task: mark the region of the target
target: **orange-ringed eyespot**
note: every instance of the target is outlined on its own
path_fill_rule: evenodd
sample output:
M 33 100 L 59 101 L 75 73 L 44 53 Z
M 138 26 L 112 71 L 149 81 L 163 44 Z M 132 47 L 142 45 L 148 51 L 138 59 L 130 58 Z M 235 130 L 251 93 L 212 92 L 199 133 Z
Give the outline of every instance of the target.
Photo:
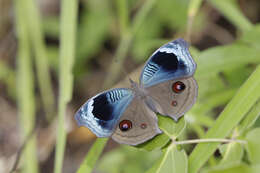
M 172 88 L 173 92 L 178 93 L 180 93 L 185 90 L 186 87 L 184 83 L 180 81 L 176 81 L 178 82 L 173 83 Z
M 119 123 L 119 127 L 122 132 L 128 131 L 128 130 L 132 128 L 132 122 L 129 120 L 123 120 Z

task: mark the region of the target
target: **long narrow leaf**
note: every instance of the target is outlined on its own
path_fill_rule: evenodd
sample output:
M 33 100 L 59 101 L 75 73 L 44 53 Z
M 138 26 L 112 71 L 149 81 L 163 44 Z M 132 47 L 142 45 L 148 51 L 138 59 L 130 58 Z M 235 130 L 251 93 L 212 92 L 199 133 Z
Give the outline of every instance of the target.
M 104 85 L 105 88 L 110 87 L 115 81 L 120 73 L 121 72 L 119 72 L 129 49 L 131 42 L 132 42 L 137 31 L 140 27 L 143 21 L 144 21 L 148 14 L 154 6 L 155 2 L 155 0 L 147 0 L 142 7 L 138 12 L 134 18 L 133 21 L 133 23 L 130 29 L 131 29 L 131 32 L 128 34 L 122 35 L 121 38 L 119 45 L 117 49 L 116 54 L 114 58 L 115 59 L 110 66 L 108 76 L 109 77 L 105 80 Z
M 260 66 L 258 66 L 254 73 L 253 73 L 240 89 L 233 99 L 229 103 L 221 114 L 218 118 L 216 122 L 212 127 L 206 134 L 205 138 L 225 138 L 231 131 L 247 113 L 249 111 L 259 98 L 260 96 Z M 205 163 L 218 147 L 219 143 L 210 143 L 206 144 L 198 144 L 193 151 L 189 157 L 189 172 L 194 173 L 198 171 Z
M 238 6 L 235 1 L 231 0 L 210 0 L 209 2 L 215 7 L 226 17 L 237 27 L 243 32 L 247 31 L 251 29 L 253 25 L 252 24 L 243 14 L 241 10 L 238 9 Z
M 91 149 L 88 153 L 88 154 L 78 170 L 77 173 L 91 173 L 95 166 L 96 162 L 100 156 L 108 140 L 108 138 L 98 138 L 94 143 L 91 148 Z
M 18 41 L 18 66 L 17 79 L 17 83 L 20 87 L 17 87 L 18 99 L 18 106 L 20 122 L 23 133 L 24 138 L 30 134 L 34 126 L 35 118 L 35 108 L 34 87 L 33 80 L 34 76 L 32 70 L 32 60 L 29 45 L 29 36 L 28 27 L 26 26 L 24 12 L 25 12 L 22 5 L 23 1 L 17 0 L 13 2 L 15 2 L 16 19 L 16 26 Z M 36 150 L 36 146 L 35 135 L 27 142 L 24 153 L 23 158 L 25 164 L 22 172 L 27 173 L 38 173 L 38 166 Z
M 189 4 L 188 13 L 188 20 L 187 24 L 188 22 L 187 29 L 187 39 L 190 40 L 191 31 L 192 27 L 193 21 L 199 10 L 203 0 L 191 0 Z
M 58 130 L 56 147 L 55 158 L 55 162 L 54 173 L 62 173 L 62 166 L 66 141 L 65 115 L 65 112 L 67 104 L 71 99 L 73 83 L 73 79 L 72 70 L 74 62 L 75 46 L 75 37 L 78 6 L 78 1 L 62 0 L 61 17 L 61 23 L 60 30 L 61 28 L 60 43 L 61 41 L 59 60 L 59 94 L 58 117 Z
M 50 74 L 47 55 L 46 48 L 44 41 L 44 37 L 42 31 L 41 24 L 41 20 L 39 12 L 39 9 L 37 9 L 36 1 L 34 0 L 26 0 L 21 4 L 24 9 L 24 13 L 22 14 L 26 16 L 26 21 L 25 21 L 28 27 L 29 31 L 29 36 L 31 43 L 31 45 L 33 49 L 35 54 L 35 58 L 37 74 L 38 81 L 42 100 L 43 104 L 47 117 L 49 121 L 54 115 L 54 96 L 51 84 Z
M 129 16 L 128 12 L 129 14 L 128 7 L 128 1 L 126 0 L 117 0 L 116 3 L 118 12 L 120 27 L 121 31 L 121 35 L 125 34 L 129 28 Z
M 245 119 L 243 119 L 243 120 L 239 127 L 239 134 L 240 134 L 247 130 L 251 128 L 259 117 L 260 115 L 260 98 L 248 113 Z

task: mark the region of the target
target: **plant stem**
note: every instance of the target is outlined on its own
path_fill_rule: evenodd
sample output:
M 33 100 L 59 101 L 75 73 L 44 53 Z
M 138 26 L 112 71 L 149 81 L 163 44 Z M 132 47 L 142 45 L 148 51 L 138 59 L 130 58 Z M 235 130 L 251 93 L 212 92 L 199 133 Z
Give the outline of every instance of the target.
M 25 0 L 23 4 L 22 5 L 24 9 L 24 15 L 26 16 L 25 21 L 29 31 L 29 39 L 31 43 L 30 45 L 33 49 L 35 55 L 35 59 L 38 82 L 39 87 L 42 101 L 47 120 L 50 122 L 55 113 L 54 96 L 52 87 L 48 61 L 46 47 L 44 41 L 44 37 L 41 26 L 41 18 L 35 0 Z
M 133 21 L 132 25 L 130 29 L 124 29 L 123 31 L 125 32 L 121 32 L 125 35 L 121 35 L 121 39 L 118 47 L 113 61 L 111 65 L 110 66 L 109 71 L 107 75 L 107 77 L 104 83 L 104 88 L 108 88 L 115 82 L 118 77 L 119 76 L 122 65 L 129 49 L 136 33 L 145 19 L 148 13 L 150 12 L 154 5 L 156 1 L 154 0 L 146 0 L 144 4 L 140 10 L 138 12 L 134 18 Z M 130 30 L 130 33 L 126 32 L 129 30 Z
M 78 0 L 61 0 L 61 23 L 60 30 L 61 28 L 60 37 L 60 43 L 59 72 L 59 85 L 58 112 L 58 126 L 56 147 L 55 154 L 55 158 L 54 173 L 62 173 L 62 165 L 63 161 L 66 142 L 66 130 L 65 123 L 66 107 L 71 98 L 73 86 L 73 76 L 72 71 L 74 62 L 75 50 L 75 44 L 76 26 L 77 22 Z
M 32 65 L 32 61 L 29 43 L 29 36 L 28 27 L 25 22 L 26 18 L 23 14 L 24 14 L 23 1 L 15 0 L 16 24 L 16 28 L 18 41 L 18 50 L 17 59 L 18 63 L 17 79 L 17 83 L 19 87 L 17 87 L 18 105 L 19 119 L 23 137 L 25 139 L 31 132 L 35 124 L 35 106 L 34 83 L 34 78 Z M 22 172 L 29 173 L 38 173 L 38 164 L 36 150 L 36 139 L 34 134 L 32 138 L 28 139 L 27 145 L 25 147 L 24 152 L 22 156 L 24 161 Z
M 236 142 L 244 144 L 247 142 L 243 140 L 231 139 L 224 139 L 216 138 L 212 138 L 210 139 L 197 139 L 189 140 L 177 141 L 173 141 L 174 144 L 179 145 L 188 144 L 201 143 L 216 142 L 225 143 Z

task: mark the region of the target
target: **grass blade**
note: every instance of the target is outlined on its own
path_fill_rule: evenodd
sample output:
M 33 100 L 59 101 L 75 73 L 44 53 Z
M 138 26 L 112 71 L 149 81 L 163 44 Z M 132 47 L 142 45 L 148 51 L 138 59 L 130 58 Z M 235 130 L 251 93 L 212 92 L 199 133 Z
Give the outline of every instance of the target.
M 241 10 L 239 10 L 237 6 L 236 1 L 230 0 L 210 0 L 209 2 L 216 8 L 228 19 L 238 28 L 243 32 L 247 31 L 251 29 L 253 25 L 252 24 L 242 13 Z
M 220 115 L 212 127 L 206 134 L 204 138 L 225 138 L 247 113 L 252 107 L 260 97 L 260 91 L 259 93 L 260 87 L 260 66 L 258 66 L 255 71 L 248 79 L 239 90 L 235 96 L 229 103 L 224 110 Z M 219 143 L 209 143 L 207 144 L 198 144 L 193 151 L 189 157 L 189 172 L 192 173 L 198 172 L 198 171 L 205 163 L 218 147 Z
M 65 112 L 67 104 L 70 101 L 72 93 L 73 81 L 72 68 L 73 68 L 75 52 L 75 40 L 76 28 L 78 5 L 78 1 L 62 0 L 61 3 L 62 4 L 61 11 L 61 23 L 60 30 L 61 28 L 60 43 L 61 41 L 59 62 L 59 82 L 60 90 L 59 88 L 58 113 L 58 130 L 56 147 L 55 156 L 55 160 L 54 173 L 62 173 L 62 166 L 66 141 L 65 117 Z
M 259 149 L 260 141 L 259 142 L 260 134 L 260 128 L 254 128 L 254 129 L 248 132 L 246 136 L 246 141 L 247 139 L 248 144 L 246 148 L 248 154 L 248 158 L 251 163 L 254 164 L 259 164 L 260 162 L 260 147 Z
M 42 100 L 46 115 L 46 116 L 49 121 L 52 119 L 50 118 L 54 116 L 55 107 L 54 102 L 54 96 L 51 83 L 49 68 L 47 55 L 46 48 L 44 41 L 44 38 L 41 26 L 41 21 L 40 17 L 39 10 L 36 5 L 36 1 L 34 0 L 25 0 L 23 4 L 22 5 L 24 9 L 24 13 L 26 16 L 26 21 L 25 21 L 28 27 L 29 31 L 29 38 L 31 42 L 31 45 L 34 51 L 35 55 L 35 59 L 37 74 L 38 81 Z
M 123 63 L 124 60 L 127 54 L 131 41 L 132 37 L 131 39 L 130 36 L 123 36 L 121 39 L 118 47 L 115 54 L 114 59 L 111 63 L 110 68 L 109 66 L 109 71 L 107 76 L 108 76 L 105 81 L 104 84 L 103 88 L 106 89 L 110 87 L 115 81 L 120 73 L 119 72 Z
M 126 0 L 117 0 L 116 2 L 118 14 L 120 27 L 121 31 L 121 35 L 124 35 L 127 31 L 127 30 L 129 27 L 129 22 L 128 1 Z
M 27 26 L 25 22 L 23 3 L 21 0 L 17 0 L 13 2 L 15 2 L 16 19 L 16 26 L 18 42 L 18 62 L 17 83 L 20 85 L 17 87 L 18 99 L 18 106 L 20 122 L 22 129 L 24 138 L 30 134 L 34 126 L 35 120 L 35 104 L 33 78 L 34 78 L 32 70 L 32 62 L 29 45 L 29 34 Z M 29 173 L 38 173 L 38 166 L 36 150 L 36 141 L 34 135 L 27 143 L 23 155 L 23 159 L 25 162 L 22 172 Z
M 103 150 L 108 140 L 108 138 L 98 138 L 94 143 L 91 148 L 83 162 L 80 166 L 80 167 L 77 172 L 78 173 L 91 173 L 94 168 L 95 165 Z
M 204 79 L 220 72 L 221 72 L 243 66 L 250 63 L 260 63 L 260 61 L 259 54 L 255 52 L 260 52 L 254 48 L 248 46 L 244 44 L 239 44 L 235 43 L 231 45 L 219 46 L 212 48 L 210 48 L 202 52 L 196 62 L 199 64 L 196 72 L 195 77 L 197 79 Z
M 121 35 L 121 39 L 114 58 L 115 59 L 110 66 L 108 74 L 108 78 L 105 80 L 104 84 L 104 88 L 107 88 L 111 86 L 115 81 L 120 73 L 118 72 L 121 70 L 122 64 L 126 56 L 132 41 L 134 38 L 138 29 L 140 28 L 140 26 L 143 22 L 147 16 L 147 15 L 151 10 L 155 3 L 155 0 L 146 0 L 144 4 L 141 9 L 140 9 L 136 15 L 133 20 L 133 23 L 130 29 L 131 29 L 131 32 L 129 34 Z
M 136 33 L 146 18 L 148 14 L 152 9 L 154 6 L 156 2 L 156 0 L 146 0 L 146 1 L 136 15 L 133 20 L 132 29 L 132 35 L 135 36 L 136 34 Z
M 202 2 L 202 0 L 191 0 L 189 4 L 188 13 L 187 29 L 187 40 L 190 41 L 192 25 L 195 17 L 197 14 Z
M 251 128 L 259 117 L 260 115 L 260 98 L 248 113 L 247 115 L 240 125 L 238 129 L 238 134 L 242 134 L 243 133 L 247 130 Z

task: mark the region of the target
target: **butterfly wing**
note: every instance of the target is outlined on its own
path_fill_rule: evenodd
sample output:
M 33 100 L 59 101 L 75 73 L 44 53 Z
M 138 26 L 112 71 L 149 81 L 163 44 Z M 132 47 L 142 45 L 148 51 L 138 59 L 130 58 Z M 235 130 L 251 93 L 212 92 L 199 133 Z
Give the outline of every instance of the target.
M 132 145 L 136 145 L 144 142 L 152 138 L 161 132 L 157 124 L 157 117 L 155 113 L 150 109 L 148 108 L 144 102 L 144 100 L 138 97 L 134 97 L 133 101 L 132 101 L 123 114 L 117 124 L 117 127 L 115 131 L 112 136 L 113 139 L 119 143 L 127 144 Z
M 169 116 L 175 120 L 177 121 L 182 115 L 190 109 L 195 102 L 197 97 L 198 87 L 196 82 L 194 78 L 190 76 L 190 78 L 176 80 L 172 80 L 168 81 L 146 88 L 147 92 L 147 93 L 151 99 L 147 100 L 148 104 L 153 111 L 160 113 L 162 115 Z
M 133 91 L 129 89 L 123 88 L 119 88 L 115 89 L 109 90 L 99 94 L 91 98 L 79 109 L 75 115 L 75 118 L 79 126 L 84 126 L 88 128 L 98 137 L 110 137 L 113 132 L 117 123 L 121 116 L 133 99 L 134 95 Z
M 140 77 L 140 84 L 146 88 L 159 83 L 180 78 L 186 78 L 192 76 L 194 73 L 196 68 L 196 64 L 192 58 L 188 50 L 188 46 L 187 42 L 182 39 L 178 39 L 164 45 L 154 52 L 150 58 L 149 58 L 144 67 Z

